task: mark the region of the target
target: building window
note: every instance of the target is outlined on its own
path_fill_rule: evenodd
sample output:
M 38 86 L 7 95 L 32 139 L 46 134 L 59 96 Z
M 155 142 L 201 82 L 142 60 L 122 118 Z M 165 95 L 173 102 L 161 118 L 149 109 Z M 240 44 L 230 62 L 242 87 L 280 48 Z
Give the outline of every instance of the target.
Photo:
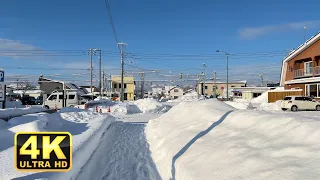
M 305 76 L 306 75 L 312 75 L 312 61 L 308 62 L 305 62 L 304 67 Z
M 117 84 L 115 84 L 117 83 L 113 84 L 113 88 L 116 89 L 117 88 Z
M 179 96 L 174 96 L 174 99 L 177 99 L 178 97 Z
M 121 88 L 121 84 L 119 84 L 119 88 Z
M 208 86 L 205 86 L 205 89 L 208 89 Z
M 231 87 L 235 87 L 233 84 Z
M 320 93 L 319 91 L 320 89 L 320 84 L 307 84 L 305 88 L 305 94 L 306 96 L 315 97 L 319 97 Z
M 179 90 L 178 89 L 174 89 L 174 92 L 179 92 Z
M 124 88 L 127 88 L 127 84 L 124 84 Z

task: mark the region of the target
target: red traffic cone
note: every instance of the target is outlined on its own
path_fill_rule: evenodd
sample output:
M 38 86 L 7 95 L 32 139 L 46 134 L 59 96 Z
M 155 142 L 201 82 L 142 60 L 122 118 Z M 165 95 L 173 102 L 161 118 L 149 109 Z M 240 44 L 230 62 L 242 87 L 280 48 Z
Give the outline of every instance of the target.
M 87 109 L 87 104 L 84 104 L 84 109 Z
M 100 113 L 102 113 L 102 109 L 100 108 L 99 112 L 100 110 Z
M 110 107 L 109 105 L 107 111 L 107 112 L 111 112 Z
M 57 112 L 57 108 L 56 103 L 54 107 L 55 112 Z
M 96 112 L 98 112 L 98 107 L 96 105 Z

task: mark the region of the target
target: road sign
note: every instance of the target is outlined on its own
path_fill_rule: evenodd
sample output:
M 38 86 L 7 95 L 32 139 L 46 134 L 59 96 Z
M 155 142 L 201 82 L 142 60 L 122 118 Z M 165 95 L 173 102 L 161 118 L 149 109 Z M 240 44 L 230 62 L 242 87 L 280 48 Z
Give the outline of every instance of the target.
M 0 82 L 0 101 L 4 101 L 5 95 L 5 86 L 4 82 Z
M 4 71 L 0 71 L 0 82 L 4 82 Z

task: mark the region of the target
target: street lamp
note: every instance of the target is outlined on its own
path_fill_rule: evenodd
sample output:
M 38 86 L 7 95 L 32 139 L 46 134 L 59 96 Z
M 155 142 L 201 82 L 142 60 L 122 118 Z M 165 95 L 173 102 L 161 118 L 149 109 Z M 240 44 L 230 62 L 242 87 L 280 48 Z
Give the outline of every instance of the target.
M 227 86 L 226 84 L 227 87 L 226 92 L 227 90 L 226 94 L 227 92 L 227 100 L 229 100 L 229 96 L 228 87 L 229 86 L 228 83 L 229 85 L 228 78 L 228 59 L 229 53 L 221 50 L 216 50 L 216 52 L 220 52 L 225 53 L 226 57 L 226 67 L 227 75 L 226 82 Z

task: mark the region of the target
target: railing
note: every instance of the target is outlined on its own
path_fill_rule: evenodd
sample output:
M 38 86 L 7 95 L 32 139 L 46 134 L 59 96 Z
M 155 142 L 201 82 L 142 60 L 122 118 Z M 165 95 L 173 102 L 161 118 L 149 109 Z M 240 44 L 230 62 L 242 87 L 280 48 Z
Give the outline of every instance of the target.
M 315 66 L 317 67 L 313 67 L 309 69 L 300 69 L 294 70 L 294 78 L 302 77 L 306 77 L 316 75 L 320 75 L 320 66 Z

